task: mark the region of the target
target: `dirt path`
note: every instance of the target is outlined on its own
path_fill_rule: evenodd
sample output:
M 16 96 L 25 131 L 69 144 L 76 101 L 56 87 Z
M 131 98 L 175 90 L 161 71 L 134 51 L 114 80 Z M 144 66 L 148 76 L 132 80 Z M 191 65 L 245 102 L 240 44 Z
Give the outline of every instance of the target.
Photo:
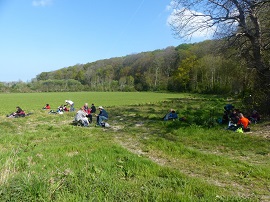
M 269 140 L 270 138 L 270 125 L 267 125 L 263 126 L 250 133 L 252 135 L 259 136 Z
M 227 190 L 229 186 L 233 193 L 231 194 L 236 194 L 241 197 L 250 197 L 254 196 L 254 191 L 252 187 L 248 184 L 240 184 L 232 181 L 224 180 L 224 175 L 222 179 L 220 176 L 206 176 L 203 171 L 197 171 L 196 168 L 191 169 L 188 165 L 188 162 L 183 159 L 177 159 L 170 157 L 166 156 L 165 154 L 160 151 L 153 151 L 149 150 L 147 151 L 143 151 L 143 146 L 136 138 L 132 138 L 126 139 L 126 137 L 120 136 L 116 136 L 116 142 L 131 152 L 137 155 L 145 157 L 149 159 L 157 164 L 161 166 L 170 167 L 178 170 L 182 173 L 190 177 L 198 178 L 202 179 L 210 184 L 214 184 L 216 186 L 221 187 Z M 259 136 L 269 140 L 270 138 L 270 125 L 268 125 L 263 127 L 258 130 L 250 132 L 245 134 Z M 259 200 L 263 201 L 270 201 L 270 195 L 260 195 L 261 199 Z M 266 189 L 270 189 L 267 186 Z M 267 191 L 270 192 L 270 190 Z

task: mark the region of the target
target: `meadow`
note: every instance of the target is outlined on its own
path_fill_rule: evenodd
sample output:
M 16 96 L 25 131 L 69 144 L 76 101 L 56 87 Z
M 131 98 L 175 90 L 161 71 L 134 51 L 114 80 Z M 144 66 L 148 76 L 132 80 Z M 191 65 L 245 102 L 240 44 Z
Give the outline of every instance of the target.
M 41 109 L 47 103 L 49 103 L 53 109 L 56 109 L 59 105 L 64 104 L 65 100 L 71 100 L 75 102 L 77 107 L 78 108 L 84 105 L 85 102 L 88 102 L 89 104 L 94 103 L 98 106 L 99 105 L 106 107 L 111 106 L 109 107 L 135 104 L 155 103 L 159 101 L 168 100 L 174 98 L 184 97 L 188 95 L 182 94 L 159 93 L 129 92 L 121 92 L 123 93 L 116 92 L 112 93 L 108 92 L 64 92 L 60 93 L 58 92 L 54 93 L 22 93 L 4 94 L 0 94 L 0 101 L 1 105 L 0 110 L 0 114 L 5 113 L 11 112 L 16 110 L 16 106 L 20 106 L 27 112 L 32 112 L 36 110 Z
M 270 201 L 270 148 L 269 121 L 265 120 L 261 123 L 251 126 L 252 133 L 237 133 L 225 130 L 226 126 L 217 124 L 216 119 L 222 115 L 224 105 L 230 102 L 241 109 L 241 101 L 208 95 L 157 93 L 141 93 L 78 92 L 74 93 L 41 93 L 19 94 L 0 94 L 0 201 L 191 201 Z M 51 114 L 41 108 L 48 102 L 54 110 L 67 99 L 74 100 L 76 110 L 86 102 L 103 106 L 109 113 L 109 128 L 95 127 L 94 123 L 87 127 L 80 127 L 71 125 L 76 112 L 69 112 L 62 114 Z M 170 108 L 176 109 L 180 117 L 184 117 L 184 121 L 163 121 L 162 118 Z M 32 115 L 22 118 L 7 118 L 6 114 L 13 112 L 18 105 Z

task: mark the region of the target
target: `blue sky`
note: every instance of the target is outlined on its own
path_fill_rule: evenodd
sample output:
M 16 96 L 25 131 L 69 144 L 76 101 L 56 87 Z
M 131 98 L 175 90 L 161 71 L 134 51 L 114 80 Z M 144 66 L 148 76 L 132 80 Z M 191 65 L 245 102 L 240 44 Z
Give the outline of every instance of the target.
M 163 49 L 169 46 L 176 46 L 182 43 L 188 43 L 191 41 L 182 41 L 175 38 L 167 22 L 172 12 L 168 7 L 171 0 L 75 0 L 0 0 L 0 65 L 1 69 L 0 82 L 21 81 L 29 81 L 41 72 L 47 72 L 70 66 L 77 64 L 83 64 L 113 57 L 120 57 L 130 54 L 159 49 Z

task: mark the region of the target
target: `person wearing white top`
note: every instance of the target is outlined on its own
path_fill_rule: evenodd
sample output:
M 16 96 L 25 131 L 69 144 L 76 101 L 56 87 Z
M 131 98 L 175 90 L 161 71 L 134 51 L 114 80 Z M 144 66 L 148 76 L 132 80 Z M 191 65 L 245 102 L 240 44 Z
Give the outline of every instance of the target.
M 90 124 L 89 123 L 87 116 L 87 113 L 83 110 L 85 109 L 81 108 L 80 109 L 77 113 L 75 117 L 75 121 L 80 121 L 82 122 L 84 127 L 86 127 Z
M 70 110 L 68 111 L 75 111 L 74 104 L 74 102 L 70 100 L 65 100 L 65 103 L 69 105 L 70 106 Z

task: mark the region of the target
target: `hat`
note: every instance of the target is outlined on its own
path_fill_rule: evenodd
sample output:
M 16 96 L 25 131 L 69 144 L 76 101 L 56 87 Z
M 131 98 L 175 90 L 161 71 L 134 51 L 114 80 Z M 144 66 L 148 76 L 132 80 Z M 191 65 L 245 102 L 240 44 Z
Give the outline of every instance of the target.
M 103 109 L 103 107 L 101 106 L 97 107 L 100 109 Z

